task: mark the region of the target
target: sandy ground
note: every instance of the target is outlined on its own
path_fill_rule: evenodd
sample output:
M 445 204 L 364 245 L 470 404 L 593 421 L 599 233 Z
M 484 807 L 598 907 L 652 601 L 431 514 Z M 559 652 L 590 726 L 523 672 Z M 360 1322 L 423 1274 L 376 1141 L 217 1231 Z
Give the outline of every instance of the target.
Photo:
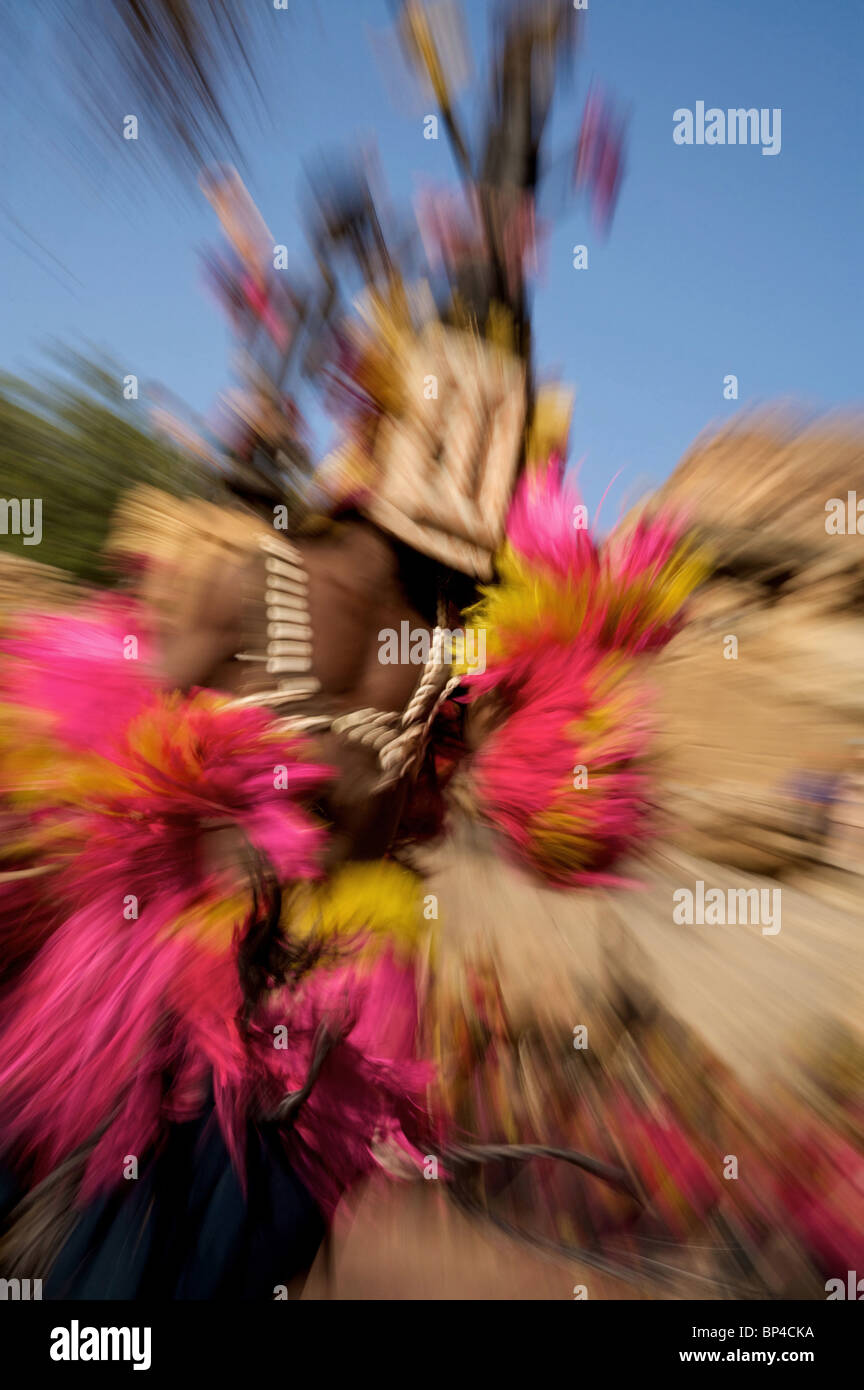
M 431 1181 L 395 1186 L 386 1179 L 374 1181 L 357 1199 L 355 1213 L 344 1212 L 335 1229 L 331 1252 L 320 1255 L 303 1292 L 303 1299 L 370 1300 L 498 1300 L 573 1301 L 575 1297 L 593 1299 L 639 1298 L 639 1288 L 579 1264 L 549 1259 L 462 1215 Z

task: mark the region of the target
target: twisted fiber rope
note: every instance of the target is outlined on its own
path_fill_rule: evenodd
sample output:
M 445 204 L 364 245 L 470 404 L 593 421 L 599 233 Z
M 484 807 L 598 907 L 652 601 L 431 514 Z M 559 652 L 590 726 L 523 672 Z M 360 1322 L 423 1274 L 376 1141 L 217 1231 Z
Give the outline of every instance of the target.
M 441 706 L 460 682 L 459 676 L 445 679 L 449 666 L 442 659 L 446 611 L 444 600 L 439 596 L 436 627 L 433 631 L 430 654 L 416 687 L 404 711 L 382 711 L 372 707 L 366 707 L 335 717 L 317 714 L 287 716 L 279 722 L 279 728 L 298 733 L 320 733 L 328 730 L 374 750 L 382 772 L 375 789 L 379 791 L 398 781 L 416 766 L 422 757 L 431 726 Z M 231 703 L 273 705 L 288 704 L 303 697 L 279 689 L 252 694 Z M 258 545 L 268 553 L 283 556 L 302 569 L 302 559 L 296 549 L 279 540 L 261 538 Z
M 382 773 L 375 790 L 381 790 L 399 780 L 415 767 L 422 756 L 429 730 L 441 706 L 460 682 L 460 677 L 445 678 L 449 667 L 442 659 L 444 631 L 441 620 L 444 615 L 443 602 L 438 600 L 438 624 L 433 631 L 430 654 L 414 692 L 403 712 L 391 711 L 384 712 L 369 708 L 358 710 L 334 720 L 331 727 L 336 734 L 343 733 L 351 740 L 373 748 L 377 752 Z

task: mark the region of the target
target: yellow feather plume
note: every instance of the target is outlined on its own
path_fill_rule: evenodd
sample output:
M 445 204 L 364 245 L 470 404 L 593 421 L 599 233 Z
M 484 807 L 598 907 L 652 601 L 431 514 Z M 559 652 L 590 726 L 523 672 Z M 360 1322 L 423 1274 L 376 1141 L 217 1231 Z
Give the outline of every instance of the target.
M 402 952 L 412 954 L 429 932 L 423 916 L 423 899 L 419 877 L 389 860 L 371 863 L 352 863 L 344 865 L 328 881 L 300 885 L 287 904 L 285 926 L 292 934 L 304 937 L 315 935 L 327 941 L 368 932 L 379 944 L 392 943 Z

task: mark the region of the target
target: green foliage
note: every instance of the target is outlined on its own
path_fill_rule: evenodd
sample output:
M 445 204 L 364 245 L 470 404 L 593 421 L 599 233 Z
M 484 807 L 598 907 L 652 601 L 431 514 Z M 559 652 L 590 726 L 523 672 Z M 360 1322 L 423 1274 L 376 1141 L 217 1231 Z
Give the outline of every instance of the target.
M 106 362 L 95 362 L 72 351 L 55 356 L 60 372 L 35 384 L 0 374 L 0 498 L 42 498 L 42 544 L 25 546 L 21 536 L 0 534 L 0 549 L 65 570 L 88 582 L 110 583 L 115 576 L 101 554 L 118 497 L 136 484 L 147 483 L 178 495 L 205 495 L 213 491 L 213 481 L 199 464 L 150 432 L 144 403 L 122 399 L 122 372 Z

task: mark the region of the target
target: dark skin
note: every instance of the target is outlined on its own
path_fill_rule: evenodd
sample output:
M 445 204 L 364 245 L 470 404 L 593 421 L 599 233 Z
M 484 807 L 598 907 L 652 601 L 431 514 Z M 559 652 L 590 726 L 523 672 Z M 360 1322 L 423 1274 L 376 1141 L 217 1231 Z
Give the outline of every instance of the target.
M 307 573 L 310 617 L 313 635 L 312 672 L 322 686 L 312 708 L 336 715 L 358 709 L 403 710 L 416 686 L 422 668 L 412 664 L 381 664 L 379 631 L 407 621 L 412 629 L 430 629 L 431 624 L 408 595 L 406 579 L 404 556 L 386 534 L 364 519 L 352 518 L 322 536 L 296 540 Z M 210 576 L 190 603 L 181 630 L 163 644 L 163 666 L 168 684 L 183 689 L 198 685 L 231 693 L 237 690 L 243 671 L 233 655 L 248 646 L 242 597 L 248 586 L 250 561 L 225 566 L 219 574 Z M 333 768 L 335 775 L 320 797 L 320 809 L 333 828 L 328 842 L 327 867 L 349 859 L 378 858 L 386 852 L 402 812 L 405 795 L 391 788 L 379 793 L 373 790 L 380 774 L 376 751 L 328 732 L 314 736 L 316 760 Z M 212 856 L 221 862 L 238 851 L 237 835 L 229 830 L 213 833 Z

